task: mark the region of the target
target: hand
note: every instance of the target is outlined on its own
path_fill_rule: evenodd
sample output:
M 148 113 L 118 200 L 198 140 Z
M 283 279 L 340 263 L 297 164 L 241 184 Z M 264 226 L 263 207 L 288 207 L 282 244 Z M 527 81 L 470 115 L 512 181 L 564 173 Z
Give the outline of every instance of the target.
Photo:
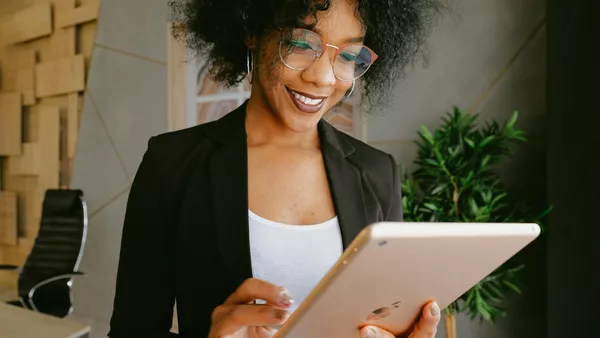
M 441 317 L 439 306 L 434 302 L 429 302 L 424 308 L 421 316 L 411 333 L 407 336 L 410 338 L 434 338 L 437 331 L 437 327 Z M 393 334 L 374 326 L 365 326 L 360 331 L 360 338 L 396 338 Z
M 250 278 L 243 282 L 233 294 L 227 298 L 227 300 L 213 311 L 212 322 L 208 338 L 261 338 L 272 337 L 276 331 L 270 327 L 270 325 L 281 325 L 288 319 L 289 313 L 286 309 L 290 307 L 293 301 L 289 293 L 285 288 L 276 286 L 261 280 Z M 266 304 L 262 305 L 253 304 L 256 299 L 266 300 Z

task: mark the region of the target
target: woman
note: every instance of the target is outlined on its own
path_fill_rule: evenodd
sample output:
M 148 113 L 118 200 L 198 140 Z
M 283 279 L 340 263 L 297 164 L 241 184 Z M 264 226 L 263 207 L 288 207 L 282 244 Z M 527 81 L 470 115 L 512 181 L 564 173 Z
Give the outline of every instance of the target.
M 185 37 L 191 46 L 208 57 L 217 80 L 234 85 L 248 75 L 252 83 L 251 98 L 240 107 L 218 121 L 151 138 L 131 189 L 125 219 L 110 338 L 168 337 L 176 298 L 180 336 L 185 337 L 270 337 L 274 332 L 271 326 L 282 324 L 338 258 L 344 249 L 364 226 L 377 221 L 401 221 L 401 199 L 398 173 L 392 157 L 338 131 L 322 120 L 324 114 L 350 95 L 362 93 L 367 105 L 378 103 L 421 41 L 433 0 L 376 1 L 354 0 L 311 1 L 307 0 L 214 1 L 188 0 L 170 3 L 178 19 L 186 28 Z M 425 305 L 422 315 L 411 334 L 416 338 L 433 338 L 440 318 L 440 310 L 435 301 Z M 357 337 L 394 337 L 392 333 L 370 326 L 357 331 Z M 359 91 L 355 81 L 364 78 L 364 89 Z

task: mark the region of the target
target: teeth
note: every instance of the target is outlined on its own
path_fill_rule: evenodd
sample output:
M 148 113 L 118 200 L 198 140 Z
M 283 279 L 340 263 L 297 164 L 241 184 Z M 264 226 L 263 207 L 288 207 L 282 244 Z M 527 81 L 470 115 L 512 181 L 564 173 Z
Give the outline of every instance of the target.
M 314 99 L 308 98 L 293 91 L 292 92 L 296 98 L 297 99 L 307 105 L 316 105 L 320 104 L 323 100 L 324 99 Z

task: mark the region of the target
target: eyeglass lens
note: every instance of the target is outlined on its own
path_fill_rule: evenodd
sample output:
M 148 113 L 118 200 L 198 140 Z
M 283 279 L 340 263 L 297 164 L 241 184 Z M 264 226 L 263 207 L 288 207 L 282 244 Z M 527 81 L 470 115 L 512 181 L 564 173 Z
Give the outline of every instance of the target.
M 319 35 L 309 30 L 301 29 L 296 29 L 288 36 L 284 36 L 280 48 L 280 53 L 282 60 L 288 67 L 298 70 L 303 70 L 307 68 L 319 58 L 323 53 L 324 44 Z M 363 75 L 371 65 L 373 57 L 369 49 L 361 44 L 349 44 L 338 50 L 334 62 L 333 70 L 336 77 L 344 81 L 351 81 L 356 79 Z

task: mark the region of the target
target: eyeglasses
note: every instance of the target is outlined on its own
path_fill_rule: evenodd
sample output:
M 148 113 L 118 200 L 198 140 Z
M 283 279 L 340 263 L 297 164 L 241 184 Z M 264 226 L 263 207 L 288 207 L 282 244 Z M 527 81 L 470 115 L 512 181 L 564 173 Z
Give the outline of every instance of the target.
M 355 80 L 363 76 L 378 57 L 372 50 L 360 43 L 350 43 L 339 46 L 324 43 L 323 39 L 316 33 L 308 29 L 296 28 L 289 34 L 284 34 L 280 42 L 279 51 L 279 57 L 286 67 L 291 69 L 300 71 L 308 68 L 323 55 L 326 47 L 331 47 L 337 50 L 334 61 L 333 68 L 333 72 L 337 79 L 348 82 Z

